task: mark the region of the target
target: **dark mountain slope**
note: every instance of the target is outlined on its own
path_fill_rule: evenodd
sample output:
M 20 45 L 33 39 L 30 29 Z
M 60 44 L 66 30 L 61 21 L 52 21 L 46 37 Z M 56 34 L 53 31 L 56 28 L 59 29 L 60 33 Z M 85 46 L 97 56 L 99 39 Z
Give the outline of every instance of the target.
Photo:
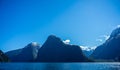
M 76 45 L 71 45 L 63 43 L 60 38 L 57 37 L 53 35 L 50 35 L 46 41 L 40 49 L 39 49 L 37 61 L 40 62 L 84 62 L 91 61 L 86 57 L 84 56 L 80 47 Z
M 109 39 L 103 44 L 97 47 L 93 53 L 92 53 L 91 57 L 95 59 L 103 59 L 107 60 L 120 61 L 120 27 L 116 29 L 111 33 L 111 34 Z
M 0 62 L 9 62 L 10 61 L 8 57 L 0 50 Z
M 10 60 L 13 62 L 31 62 L 35 61 L 35 60 L 37 57 L 39 46 L 36 42 L 34 42 L 27 45 L 27 46 L 21 49 L 10 51 L 5 54 L 10 58 Z

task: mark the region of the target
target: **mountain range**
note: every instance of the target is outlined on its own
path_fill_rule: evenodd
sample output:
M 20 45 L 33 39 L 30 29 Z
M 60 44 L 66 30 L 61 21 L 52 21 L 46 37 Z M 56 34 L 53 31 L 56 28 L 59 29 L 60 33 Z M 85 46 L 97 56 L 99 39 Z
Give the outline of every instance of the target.
M 36 60 L 37 56 L 38 50 L 40 47 L 38 43 L 34 42 L 33 42 L 29 44 L 23 48 L 11 51 L 10 51 L 6 53 L 5 53 L 9 58 L 12 62 L 32 62 Z
M 5 53 L 9 58 L 11 61 L 12 62 L 89 62 L 93 60 L 88 59 L 83 53 L 80 47 L 76 45 L 65 44 L 61 39 L 53 35 L 50 35 L 47 39 L 45 43 L 41 46 L 38 46 L 40 45 L 36 42 L 35 42 L 29 44 L 23 48 L 7 52 L 8 53 Z
M 106 40 L 106 42 L 96 48 L 94 52 L 92 53 L 90 57 L 93 57 L 91 58 L 101 60 L 105 60 L 110 61 L 108 60 L 113 61 L 120 61 L 120 27 L 119 27 L 114 30 L 113 31 L 110 36 L 108 40 Z
M 119 62 L 120 60 L 120 27 L 119 27 L 114 30 L 113 31 L 110 36 L 105 42 L 106 43 L 104 43 L 96 48 L 96 50 L 94 47 L 94 50 L 88 52 L 88 50 L 84 50 L 84 48 L 80 46 L 76 45 L 67 44 L 63 42 L 60 38 L 53 35 L 48 36 L 48 37 L 44 44 L 41 47 L 37 42 L 33 42 L 29 44 L 23 48 L 15 50 L 9 51 L 5 53 L 4 54 L 1 50 L 0 53 L 0 62 L 9 62 L 7 61 L 16 62 L 83 62 L 100 61 L 115 61 Z M 86 49 L 90 49 L 92 48 L 88 48 Z

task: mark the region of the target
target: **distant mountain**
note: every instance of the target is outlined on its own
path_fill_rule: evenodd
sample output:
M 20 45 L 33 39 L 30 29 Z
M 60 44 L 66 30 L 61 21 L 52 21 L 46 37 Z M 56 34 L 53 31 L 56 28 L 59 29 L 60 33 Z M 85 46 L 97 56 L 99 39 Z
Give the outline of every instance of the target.
M 53 35 L 50 35 L 46 41 L 40 49 L 39 48 L 37 62 L 86 62 L 90 61 L 87 57 L 86 58 L 82 52 L 81 48 L 79 46 L 75 45 L 71 45 L 63 43 L 63 41 L 61 41 L 61 39 Z
M 25 47 L 21 49 L 10 51 L 6 53 L 5 54 L 9 57 L 12 62 L 31 62 L 35 61 L 35 60 L 37 57 L 39 47 L 40 47 L 38 43 L 34 42 L 33 42 L 29 44 Z
M 96 46 L 91 47 L 85 46 L 80 46 L 84 54 L 88 57 L 92 54 L 96 47 Z
M 95 50 L 88 50 L 90 51 L 84 50 L 82 50 L 85 56 L 89 57 L 93 52 Z
M 9 62 L 10 61 L 8 57 L 0 50 L 0 62 Z
M 91 57 L 95 59 L 103 59 L 107 60 L 120 61 L 120 27 L 119 27 L 114 30 L 113 31 L 111 34 L 109 39 L 104 43 L 96 48 L 94 52 L 92 53 Z

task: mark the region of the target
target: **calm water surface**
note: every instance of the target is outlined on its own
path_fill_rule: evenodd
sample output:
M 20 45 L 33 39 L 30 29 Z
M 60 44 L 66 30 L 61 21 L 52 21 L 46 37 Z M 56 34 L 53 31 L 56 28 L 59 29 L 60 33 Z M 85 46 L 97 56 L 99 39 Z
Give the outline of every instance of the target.
M 0 70 L 120 70 L 120 63 L 0 63 Z

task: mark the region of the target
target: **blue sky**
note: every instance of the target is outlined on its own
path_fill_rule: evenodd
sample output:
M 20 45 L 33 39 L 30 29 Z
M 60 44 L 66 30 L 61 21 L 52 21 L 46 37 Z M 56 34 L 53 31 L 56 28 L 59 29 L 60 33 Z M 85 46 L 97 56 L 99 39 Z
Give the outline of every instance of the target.
M 0 40 L 0 49 L 4 51 L 14 50 L 15 49 L 22 48 L 28 44 L 29 43 L 35 41 L 41 44 L 42 45 L 45 41 L 48 36 L 52 34 L 53 34 L 59 37 L 63 40 L 69 39 L 71 42 L 71 44 L 83 45 L 90 46 L 96 46 L 101 44 L 105 41 L 104 37 L 107 35 L 110 35 L 111 31 L 118 25 L 120 24 L 120 1 L 118 0 L 38 0 L 1 0 L 0 3 Z

